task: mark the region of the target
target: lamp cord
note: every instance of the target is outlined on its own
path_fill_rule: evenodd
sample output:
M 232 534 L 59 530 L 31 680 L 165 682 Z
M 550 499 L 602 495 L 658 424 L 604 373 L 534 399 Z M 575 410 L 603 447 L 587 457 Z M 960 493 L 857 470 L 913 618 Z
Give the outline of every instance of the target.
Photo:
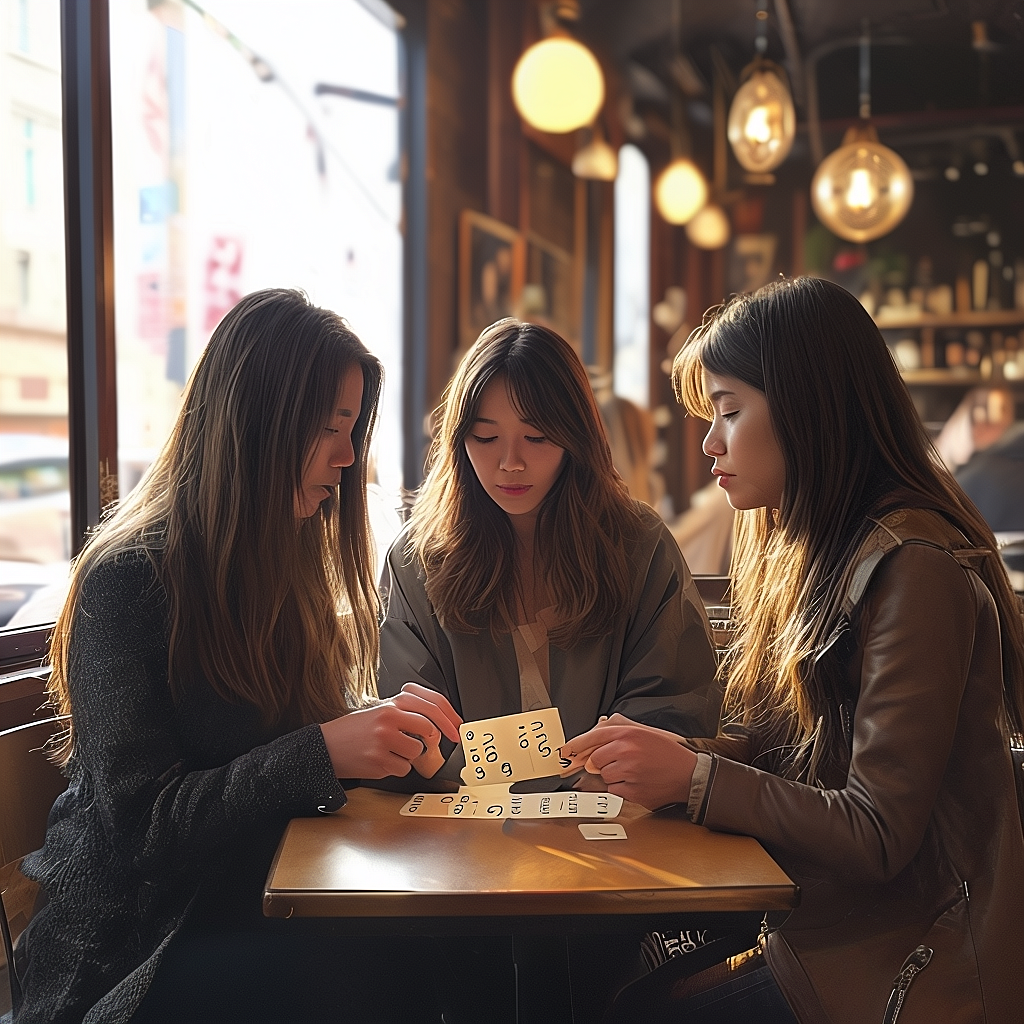
M 860 40 L 860 64 L 859 68 L 860 80 L 859 115 L 864 120 L 869 120 L 871 115 L 870 70 L 870 31 L 868 19 L 863 19 L 862 24 L 862 32 Z

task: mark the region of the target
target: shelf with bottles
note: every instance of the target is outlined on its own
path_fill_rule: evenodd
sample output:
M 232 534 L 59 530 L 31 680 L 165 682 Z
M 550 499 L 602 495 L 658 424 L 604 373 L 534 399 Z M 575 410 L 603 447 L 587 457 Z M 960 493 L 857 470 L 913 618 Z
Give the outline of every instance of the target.
M 994 383 L 1016 384 L 1024 382 L 1024 310 L 993 310 L 930 317 L 928 322 L 906 319 L 896 325 L 892 319 L 878 319 L 878 324 L 908 385 L 967 386 Z

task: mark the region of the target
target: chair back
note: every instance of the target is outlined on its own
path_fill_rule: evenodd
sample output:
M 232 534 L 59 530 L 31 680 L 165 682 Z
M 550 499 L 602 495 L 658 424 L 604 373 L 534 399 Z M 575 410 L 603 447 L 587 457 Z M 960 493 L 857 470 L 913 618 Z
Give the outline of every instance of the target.
M 56 797 L 66 789 L 67 781 L 59 770 L 47 757 L 44 747 L 51 736 L 59 729 L 65 717 L 56 717 L 19 726 L 0 732 L 0 930 L 3 940 L 0 950 L 0 1014 L 6 1012 L 17 992 L 17 978 L 10 969 L 13 945 L 29 922 L 35 907 L 38 887 L 21 874 L 19 867 L 22 858 L 43 845 L 49 812 Z

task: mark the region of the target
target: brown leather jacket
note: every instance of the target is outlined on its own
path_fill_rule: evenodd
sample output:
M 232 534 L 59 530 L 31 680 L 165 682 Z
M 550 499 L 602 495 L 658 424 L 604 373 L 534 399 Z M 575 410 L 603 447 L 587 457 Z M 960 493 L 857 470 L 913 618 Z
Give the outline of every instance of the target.
M 1024 846 L 1003 714 L 999 621 L 992 595 L 970 564 L 993 554 L 968 548 L 965 539 L 935 512 L 902 509 L 885 516 L 860 550 L 843 606 L 854 634 L 847 667 L 854 696 L 850 769 L 841 787 L 827 790 L 789 781 L 750 766 L 760 752 L 756 734 L 695 742 L 716 756 L 698 822 L 713 829 L 755 835 L 801 887 L 801 905 L 764 943 L 765 958 L 802 1024 L 881 1024 L 898 975 L 907 987 L 898 1015 L 898 1024 L 1001 1024 L 1024 1019 Z M 903 970 L 906 959 L 921 945 L 933 951 L 929 963 L 917 973 Z

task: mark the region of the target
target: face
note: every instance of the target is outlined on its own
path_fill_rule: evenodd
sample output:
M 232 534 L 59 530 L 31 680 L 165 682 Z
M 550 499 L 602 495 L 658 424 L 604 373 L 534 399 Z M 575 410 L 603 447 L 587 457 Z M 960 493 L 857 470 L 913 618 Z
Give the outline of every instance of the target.
M 300 488 L 295 498 L 296 518 L 309 518 L 316 514 L 322 502 L 332 494 L 340 483 L 343 469 L 353 464 L 355 460 L 352 432 L 360 412 L 363 390 L 363 372 L 361 367 L 356 366 L 348 371 L 339 390 L 333 410 L 317 441 L 305 459 Z
M 703 451 L 715 460 L 712 471 L 734 509 L 746 510 L 764 507 L 775 509 L 780 507 L 785 481 L 785 464 L 783 454 L 774 430 L 766 397 L 763 392 L 735 378 L 704 372 L 704 385 L 715 411 L 713 423 L 703 443 Z
M 523 515 L 536 511 L 557 479 L 565 451 L 547 439 L 540 430 L 522 419 L 510 400 L 504 378 L 495 378 L 484 388 L 476 418 L 465 441 L 466 451 L 480 484 L 496 504 L 509 515 Z

